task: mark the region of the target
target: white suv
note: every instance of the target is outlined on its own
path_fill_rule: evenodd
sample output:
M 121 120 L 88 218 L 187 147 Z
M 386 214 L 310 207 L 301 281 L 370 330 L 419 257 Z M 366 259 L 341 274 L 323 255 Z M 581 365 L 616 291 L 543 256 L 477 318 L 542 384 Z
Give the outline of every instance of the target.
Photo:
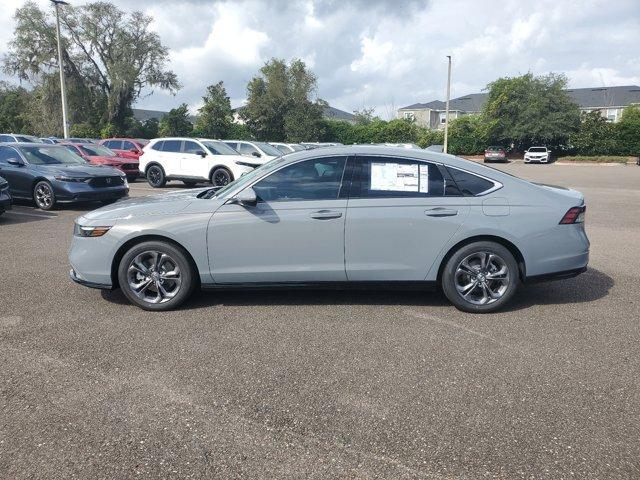
M 266 142 L 233 140 L 223 140 L 225 144 L 234 149 L 242 155 L 250 158 L 247 162 L 253 163 L 255 165 L 261 165 L 277 157 L 282 156 L 282 153 L 276 148 Z
M 195 186 L 198 182 L 209 181 L 215 186 L 224 186 L 245 173 L 251 172 L 256 165 L 246 162 L 244 157 L 221 141 L 204 139 L 182 138 L 159 138 L 153 140 L 143 148 L 144 154 L 140 158 L 139 168 L 145 175 L 150 185 L 155 188 L 163 187 L 168 180 L 181 180 L 188 186 Z
M 524 153 L 524 163 L 538 162 L 543 163 L 551 163 L 551 151 L 545 147 L 531 147 Z

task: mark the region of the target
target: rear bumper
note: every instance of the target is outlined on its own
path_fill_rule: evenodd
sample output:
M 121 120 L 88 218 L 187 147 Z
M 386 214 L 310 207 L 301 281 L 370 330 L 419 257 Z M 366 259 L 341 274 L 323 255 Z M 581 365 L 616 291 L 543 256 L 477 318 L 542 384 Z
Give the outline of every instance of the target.
M 583 267 L 567 270 L 550 273 L 541 275 L 529 276 L 525 278 L 524 283 L 529 284 L 550 281 L 566 279 L 575 277 L 587 271 L 587 266 L 583 266 Z

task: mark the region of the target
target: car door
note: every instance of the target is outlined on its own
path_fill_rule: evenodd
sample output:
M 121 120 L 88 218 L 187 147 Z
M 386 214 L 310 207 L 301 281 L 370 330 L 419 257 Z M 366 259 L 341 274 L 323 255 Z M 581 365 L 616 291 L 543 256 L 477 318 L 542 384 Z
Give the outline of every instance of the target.
M 456 191 L 456 196 L 445 196 L 445 170 L 434 163 L 405 158 L 369 156 L 358 156 L 356 160 L 348 204 L 345 228 L 345 262 L 348 281 L 422 281 L 440 251 L 463 223 L 469 212 L 468 201 Z
M 206 152 L 203 146 L 194 141 L 188 140 L 184 140 L 180 160 L 180 169 L 183 176 L 191 177 L 208 178 L 207 160 L 206 157 L 202 157 L 198 152 Z
M 160 151 L 158 157 L 166 175 L 171 176 L 181 176 L 181 158 L 182 140 L 168 139 L 170 140 L 164 140 L 162 147 L 162 151 Z
M 23 158 L 13 147 L 5 146 L 0 146 L 0 176 L 4 177 L 9 184 L 10 191 L 13 196 L 20 197 L 31 197 L 30 186 L 34 177 L 32 173 L 32 167 L 25 163 L 18 165 L 11 165 L 8 160 L 15 159 L 25 162 Z
M 256 206 L 243 206 L 229 202 L 216 211 L 211 220 L 208 232 L 208 248 L 211 268 L 215 283 L 252 283 L 346 281 L 344 265 L 344 225 L 347 201 L 342 183 L 347 157 L 343 156 L 328 156 L 309 159 L 287 165 L 263 178 L 252 185 L 258 198 Z

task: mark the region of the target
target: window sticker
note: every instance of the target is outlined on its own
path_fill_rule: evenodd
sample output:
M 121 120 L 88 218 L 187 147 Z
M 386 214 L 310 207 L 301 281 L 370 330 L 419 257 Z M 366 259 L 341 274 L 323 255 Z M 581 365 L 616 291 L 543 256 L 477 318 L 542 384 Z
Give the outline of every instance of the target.
M 428 193 L 429 189 L 429 166 L 425 164 L 419 164 L 419 191 L 422 193 Z
M 419 170 L 417 164 L 380 163 L 372 163 L 371 166 L 370 180 L 371 190 L 386 191 L 396 191 L 419 192 Z

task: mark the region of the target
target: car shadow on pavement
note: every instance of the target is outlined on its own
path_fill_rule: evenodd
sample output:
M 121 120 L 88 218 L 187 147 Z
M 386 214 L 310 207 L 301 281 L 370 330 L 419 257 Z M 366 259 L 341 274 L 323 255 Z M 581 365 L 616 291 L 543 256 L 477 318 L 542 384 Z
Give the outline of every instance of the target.
M 524 285 L 505 308 L 504 311 L 515 311 L 537 305 L 555 305 L 592 302 L 607 296 L 615 283 L 610 276 L 596 269 L 590 268 L 586 272 L 574 278 Z
M 225 305 L 235 306 L 350 305 L 393 305 L 439 307 L 450 304 L 440 291 L 433 291 L 390 289 L 274 289 L 255 290 L 206 290 L 198 291 L 179 309 L 190 310 Z M 501 311 L 515 311 L 539 305 L 582 303 L 595 301 L 606 296 L 614 285 L 612 278 L 596 269 L 590 269 L 579 277 L 552 282 L 524 285 L 512 300 Z M 109 302 L 124 305 L 130 304 L 119 289 L 114 291 L 102 291 L 102 297 Z

